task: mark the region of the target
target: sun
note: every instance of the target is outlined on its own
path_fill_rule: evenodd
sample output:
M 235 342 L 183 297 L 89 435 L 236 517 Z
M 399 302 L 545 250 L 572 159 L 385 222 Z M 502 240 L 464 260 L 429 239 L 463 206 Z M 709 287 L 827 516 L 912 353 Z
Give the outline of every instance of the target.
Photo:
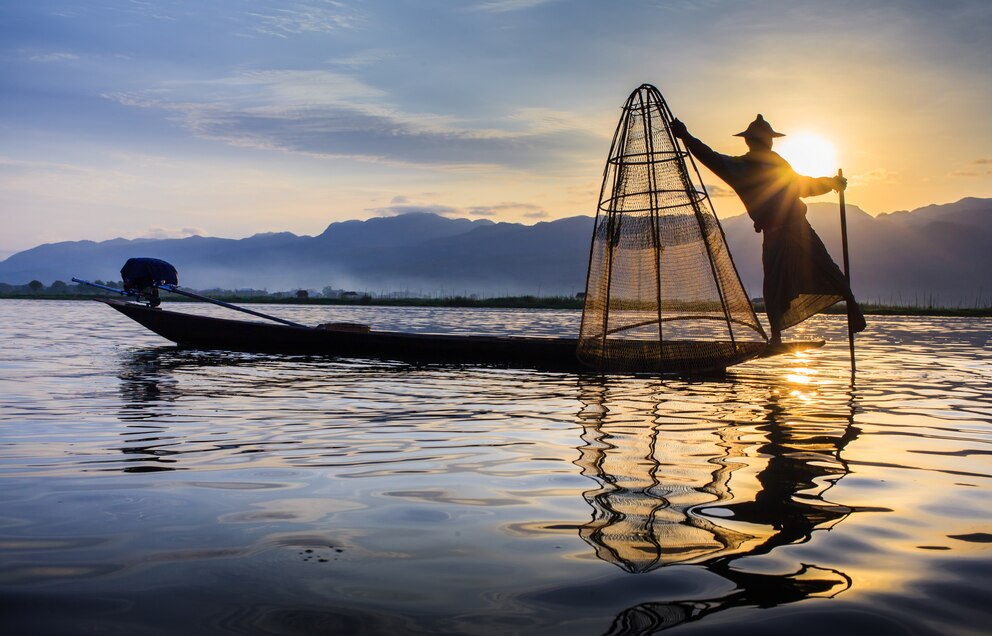
M 836 174 L 838 167 L 836 153 L 834 145 L 822 137 L 813 133 L 801 132 L 794 135 L 791 134 L 775 143 L 775 150 L 790 163 L 797 173 L 811 177 L 831 176 Z

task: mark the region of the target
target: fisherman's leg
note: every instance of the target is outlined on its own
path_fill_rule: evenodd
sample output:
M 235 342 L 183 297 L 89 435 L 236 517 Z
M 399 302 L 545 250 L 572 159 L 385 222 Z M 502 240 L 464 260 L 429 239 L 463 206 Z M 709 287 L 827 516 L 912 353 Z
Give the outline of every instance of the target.
M 771 333 L 770 343 L 777 344 L 781 342 L 782 320 L 785 312 L 777 298 L 766 285 L 765 290 L 766 295 L 764 299 L 765 305 L 765 309 Z
M 769 274 L 769 269 L 766 262 L 765 276 L 763 283 L 763 301 L 765 305 L 765 309 L 771 333 L 771 343 L 776 344 L 781 343 L 781 327 L 784 311 L 778 296 L 778 291 L 771 282 Z
M 769 342 L 772 344 L 777 344 L 781 343 L 781 336 L 780 315 L 774 317 L 772 313 L 768 313 L 769 324 L 770 324 L 771 337 Z
M 860 306 L 854 298 L 852 293 L 850 291 L 846 301 L 849 319 L 854 333 L 858 333 L 862 331 L 866 328 L 866 320 Z
M 783 307 L 782 298 L 783 278 L 786 273 L 783 262 L 783 233 L 777 230 L 765 229 L 762 247 L 763 282 L 762 284 L 763 300 L 771 332 L 771 343 L 776 344 L 781 343 L 782 320 L 788 303 Z

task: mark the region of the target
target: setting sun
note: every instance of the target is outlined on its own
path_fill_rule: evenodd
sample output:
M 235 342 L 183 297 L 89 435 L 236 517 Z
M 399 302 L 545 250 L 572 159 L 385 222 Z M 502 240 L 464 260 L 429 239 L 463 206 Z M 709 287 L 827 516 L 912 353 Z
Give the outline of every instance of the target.
M 837 173 L 838 166 L 835 148 L 830 142 L 815 134 L 802 132 L 797 134 L 788 136 L 775 144 L 775 150 L 790 163 L 797 173 L 808 176 L 816 177 L 833 175 Z

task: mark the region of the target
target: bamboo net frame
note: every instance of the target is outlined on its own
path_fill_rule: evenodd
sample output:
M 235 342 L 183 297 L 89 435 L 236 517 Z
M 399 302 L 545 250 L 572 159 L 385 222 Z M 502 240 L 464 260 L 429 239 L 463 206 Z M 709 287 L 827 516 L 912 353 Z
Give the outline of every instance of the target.
M 657 88 L 646 83 L 631 93 L 624 105 L 604 171 L 590 251 L 585 300 L 577 357 L 590 367 L 609 372 L 683 373 L 713 371 L 760 355 L 768 340 L 748 299 L 726 243 L 726 239 L 694 160 L 671 131 L 672 113 Z

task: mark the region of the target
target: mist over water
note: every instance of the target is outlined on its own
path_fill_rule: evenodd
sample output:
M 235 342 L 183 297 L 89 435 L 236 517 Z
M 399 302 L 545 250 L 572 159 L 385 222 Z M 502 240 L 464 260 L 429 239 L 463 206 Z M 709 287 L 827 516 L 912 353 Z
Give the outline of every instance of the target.
M 4 633 L 553 634 L 746 633 L 981 634 L 992 617 L 992 348 L 989 319 L 872 317 L 858 344 L 858 384 L 850 386 L 843 317 L 822 316 L 791 332 L 792 337 L 823 336 L 824 349 L 736 366 L 724 379 L 708 382 L 294 356 L 180 350 L 98 303 L 0 300 L 0 628 Z M 365 322 L 376 328 L 431 332 L 575 335 L 579 312 L 266 305 L 264 311 L 307 324 L 334 321 Z M 182 304 L 179 310 L 229 316 L 219 307 Z

